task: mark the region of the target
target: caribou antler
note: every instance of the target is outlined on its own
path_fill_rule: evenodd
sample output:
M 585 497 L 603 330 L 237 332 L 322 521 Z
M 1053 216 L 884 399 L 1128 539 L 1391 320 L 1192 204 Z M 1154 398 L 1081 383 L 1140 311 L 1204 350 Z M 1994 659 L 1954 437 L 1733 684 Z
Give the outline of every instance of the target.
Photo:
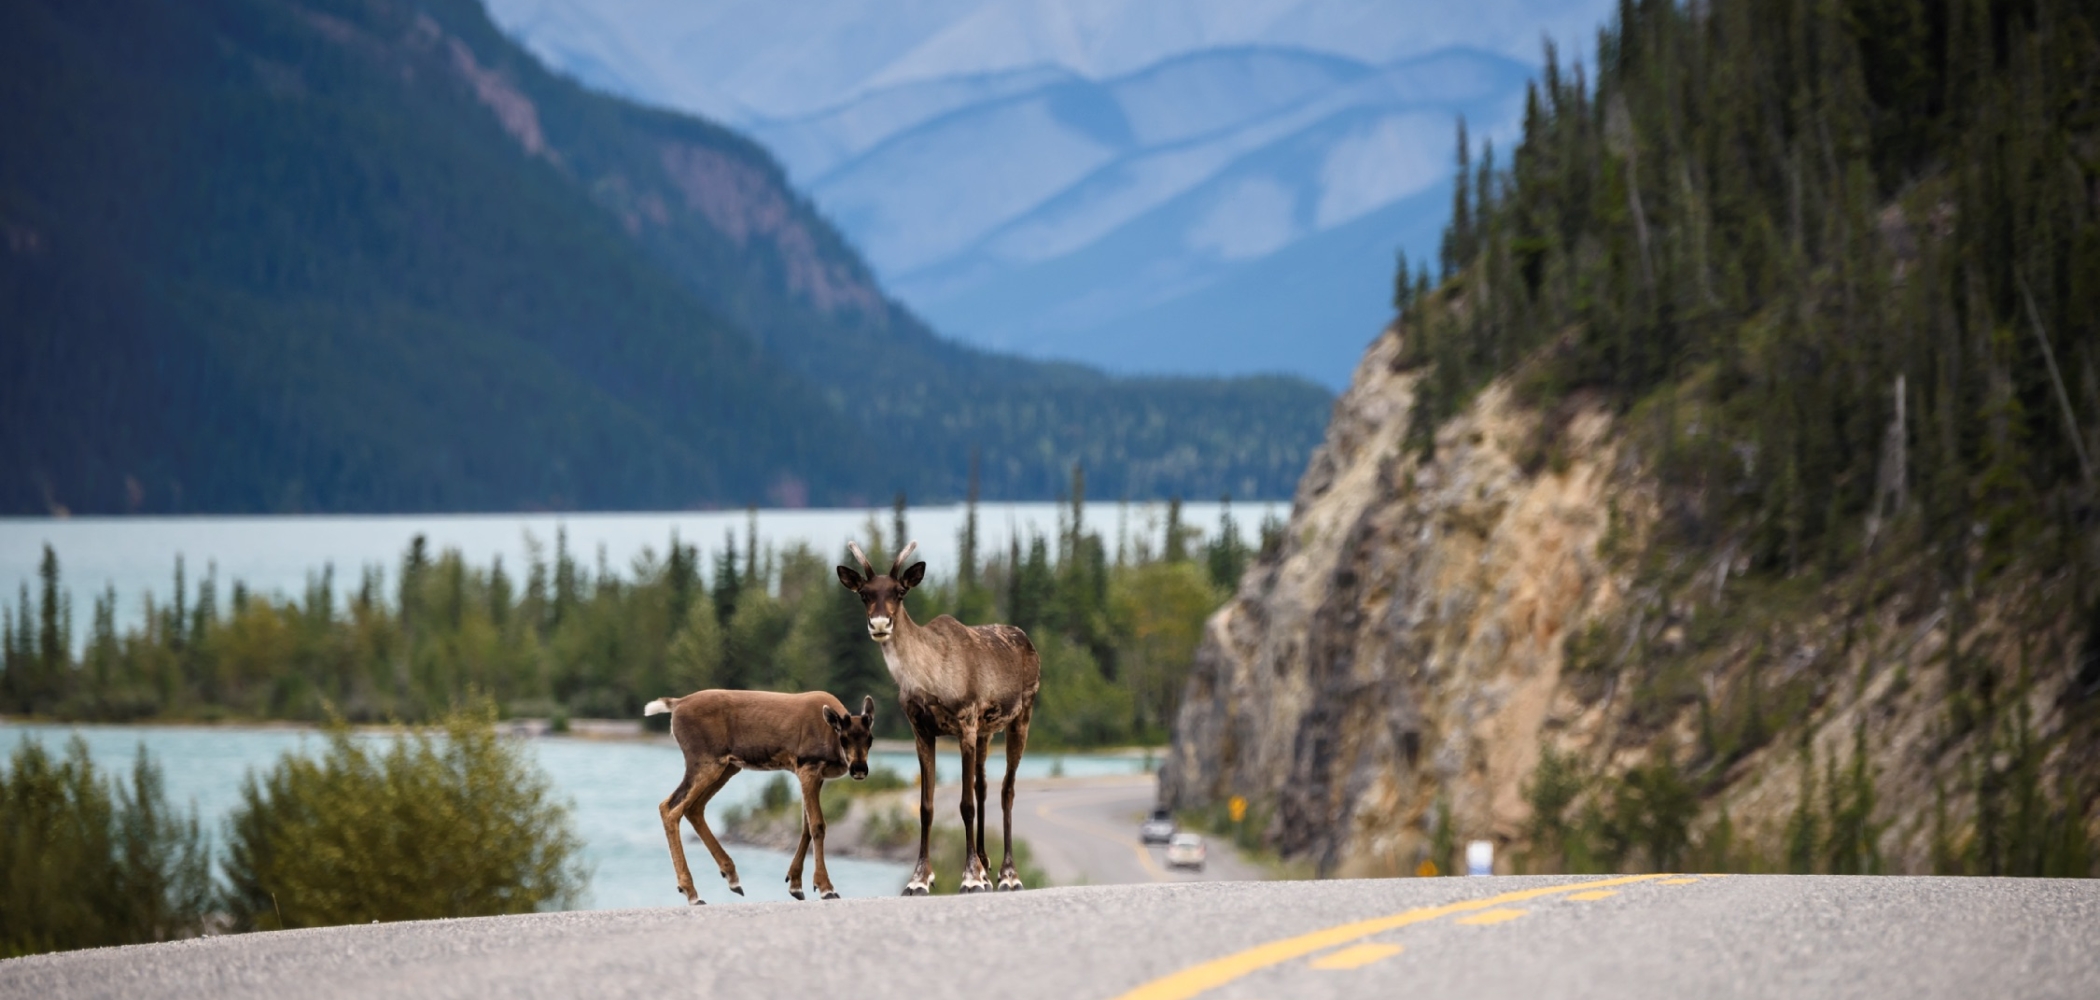
M 864 578 L 871 579 L 875 576 L 868 558 L 856 542 L 849 540 L 849 550 L 858 561 L 862 570 Z
M 894 578 L 901 578 L 902 571 L 906 566 L 910 557 L 916 550 L 918 543 L 914 541 L 907 544 L 894 561 L 889 574 Z

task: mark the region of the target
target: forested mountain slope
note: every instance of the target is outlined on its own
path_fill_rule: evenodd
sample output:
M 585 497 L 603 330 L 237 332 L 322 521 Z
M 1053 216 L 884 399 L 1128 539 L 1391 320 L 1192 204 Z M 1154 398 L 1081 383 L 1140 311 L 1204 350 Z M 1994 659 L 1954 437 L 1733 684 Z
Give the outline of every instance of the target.
M 1292 524 L 1209 626 L 1179 718 L 1165 796 L 1198 812 L 1242 793 L 1255 803 L 1246 835 L 1332 872 L 1391 873 L 1452 864 L 1463 840 L 1495 839 L 1505 870 L 1671 869 L 2091 875 L 2100 828 L 2100 566 L 2094 461 L 2100 434 L 2100 28 L 2089 6 L 2064 1 L 1733 0 L 1682 7 L 1626 3 L 1597 51 L 1596 82 L 1551 67 L 1533 94 L 1523 142 L 1506 172 L 1466 165 L 1438 282 L 1403 276 L 1405 314 L 1367 354 L 1299 491 Z
M 175 5 L 11 3 L 0 16 L 0 220 L 8 240 L 0 255 L 0 408 L 0 509 L 9 512 L 578 509 L 882 502 L 901 489 L 922 500 L 960 496 L 975 451 L 988 497 L 1053 497 L 1077 461 L 1105 495 L 1279 495 L 1302 465 L 1328 401 L 1318 387 L 1290 380 L 1129 380 L 981 354 L 941 340 L 884 296 L 851 248 L 791 190 L 764 151 L 719 127 L 590 93 L 540 67 L 465 0 L 231 0 Z

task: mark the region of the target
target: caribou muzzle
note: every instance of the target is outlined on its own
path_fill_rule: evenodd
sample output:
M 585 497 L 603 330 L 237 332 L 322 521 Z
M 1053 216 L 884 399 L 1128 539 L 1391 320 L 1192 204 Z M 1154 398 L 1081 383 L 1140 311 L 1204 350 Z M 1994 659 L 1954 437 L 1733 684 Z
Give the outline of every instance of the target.
M 887 616 L 878 616 L 868 619 L 868 631 L 871 638 L 878 642 L 886 641 L 891 638 L 894 632 L 893 619 Z

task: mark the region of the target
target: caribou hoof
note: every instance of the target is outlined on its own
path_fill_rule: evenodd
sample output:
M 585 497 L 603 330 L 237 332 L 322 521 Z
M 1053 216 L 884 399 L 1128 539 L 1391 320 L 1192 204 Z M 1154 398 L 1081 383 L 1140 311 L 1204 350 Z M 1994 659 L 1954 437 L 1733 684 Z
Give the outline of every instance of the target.
M 804 893 L 800 888 L 791 888 L 789 891 L 790 895 L 798 901 L 806 899 Z
M 1023 890 L 1024 886 L 1022 882 L 1016 875 L 1006 875 L 1001 877 L 997 885 L 997 890 L 1002 892 Z
M 688 905 L 693 906 L 701 906 L 705 905 L 704 900 L 697 897 L 690 899 Z
M 981 878 L 967 878 L 959 885 L 959 893 L 970 894 L 991 891 L 992 885 L 988 880 Z
M 902 895 L 909 897 L 920 896 L 928 896 L 930 888 L 928 884 L 919 882 L 913 882 L 906 885 L 903 891 Z
M 744 892 L 740 885 L 734 885 L 734 884 L 729 887 L 731 891 L 740 896 L 744 895 Z
M 836 900 L 841 898 L 839 894 L 834 890 L 827 890 L 822 894 L 821 899 L 826 900 Z

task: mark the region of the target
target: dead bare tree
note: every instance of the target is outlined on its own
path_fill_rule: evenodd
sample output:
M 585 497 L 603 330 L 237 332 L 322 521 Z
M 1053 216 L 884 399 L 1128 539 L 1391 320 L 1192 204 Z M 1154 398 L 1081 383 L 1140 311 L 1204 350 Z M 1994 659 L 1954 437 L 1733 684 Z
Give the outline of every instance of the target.
M 982 819 L 987 789 L 984 765 L 992 734 L 1005 730 L 1007 766 L 1002 792 L 1005 856 L 997 886 L 1002 891 L 1022 889 L 1012 849 L 1012 815 L 1015 775 L 1025 749 L 1028 728 L 1040 684 L 1040 658 L 1023 630 L 1006 624 L 967 626 L 944 614 L 921 626 L 914 622 L 902 602 L 906 594 L 924 580 L 925 563 L 906 564 L 918 543 L 912 542 L 899 553 L 888 574 L 878 576 L 857 544 L 848 544 L 861 569 L 837 566 L 839 582 L 864 601 L 869 636 L 881 646 L 886 665 L 899 687 L 901 705 L 912 728 L 920 766 L 921 830 L 919 857 L 904 895 L 927 895 L 935 877 L 928 859 L 935 773 L 934 748 L 937 735 L 952 735 L 959 739 L 963 765 L 963 793 L 960 807 L 969 859 L 959 888 L 966 893 L 990 889 Z
M 824 780 L 850 774 L 857 781 L 868 776 L 867 754 L 872 741 L 874 700 L 864 695 L 862 714 L 849 716 L 840 700 L 825 692 L 784 693 L 723 690 L 705 690 L 679 698 L 659 698 L 646 705 L 644 715 L 671 713 L 671 734 L 684 754 L 685 776 L 659 809 L 677 878 L 677 887 L 693 906 L 703 904 L 690 875 L 678 828 L 681 816 L 689 821 L 716 861 L 732 892 L 743 894 L 734 864 L 706 824 L 704 810 L 709 800 L 740 770 L 795 772 L 801 785 L 804 817 L 802 835 L 786 879 L 793 897 L 803 899 L 802 876 L 805 854 L 814 843 L 814 885 L 824 899 L 839 898 L 828 876 L 823 849 L 825 829 L 819 793 Z

